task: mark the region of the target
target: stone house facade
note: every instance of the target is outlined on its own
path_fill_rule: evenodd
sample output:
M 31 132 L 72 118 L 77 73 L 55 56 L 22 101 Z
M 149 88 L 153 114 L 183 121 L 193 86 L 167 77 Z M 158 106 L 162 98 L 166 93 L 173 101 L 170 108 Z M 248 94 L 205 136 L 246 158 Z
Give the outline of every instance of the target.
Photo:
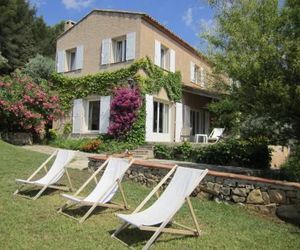
M 206 105 L 217 97 L 215 93 L 209 90 L 213 80 L 211 67 L 205 58 L 195 49 L 175 34 L 148 15 L 143 13 L 111 10 L 93 10 L 77 23 L 70 21 L 66 22 L 66 31 L 60 35 L 57 41 L 57 71 L 67 76 L 76 77 L 106 71 L 113 71 L 129 65 L 141 58 L 148 57 L 158 66 L 167 71 L 173 72 L 180 71 L 182 76 L 183 92 L 181 103 L 174 103 L 170 101 L 164 88 L 154 95 L 146 95 L 146 142 L 180 142 L 183 128 L 191 128 L 191 141 L 195 134 L 209 133 L 210 127 L 210 115 Z M 99 96 L 95 95 L 80 99 L 74 100 L 72 116 L 72 134 L 81 136 L 106 133 L 109 123 L 110 96 Z

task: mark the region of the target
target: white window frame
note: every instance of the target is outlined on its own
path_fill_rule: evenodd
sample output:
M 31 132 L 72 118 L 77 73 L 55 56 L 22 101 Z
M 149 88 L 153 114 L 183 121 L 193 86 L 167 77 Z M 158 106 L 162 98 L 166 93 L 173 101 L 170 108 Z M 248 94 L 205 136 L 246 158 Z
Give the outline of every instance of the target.
M 161 135 L 162 134 L 167 134 L 167 136 L 170 132 L 170 115 L 171 111 L 170 110 L 171 108 L 170 103 L 157 99 L 153 99 L 153 119 L 152 130 L 153 134 L 157 134 Z M 159 132 L 160 111 L 160 105 L 158 104 L 163 104 L 163 113 L 164 115 L 162 123 L 162 132 Z M 154 105 L 155 101 L 158 105 L 157 106 L 157 115 L 156 120 L 157 118 L 156 125 L 156 130 L 155 132 L 154 123 L 154 118 L 155 120 L 154 111 Z M 167 112 L 167 116 L 166 114 L 165 107 L 168 107 Z
M 170 69 L 170 49 L 167 47 L 161 44 L 160 51 L 160 66 L 161 68 L 169 71 Z
M 206 73 L 205 69 L 201 66 L 198 65 L 193 62 L 191 62 L 191 82 L 192 82 L 201 86 L 201 87 L 205 87 L 206 83 Z
M 119 63 L 126 62 L 126 48 L 127 40 L 126 35 L 124 36 L 112 39 L 113 49 L 113 63 Z M 121 43 L 121 54 L 120 56 L 118 49 L 118 44 Z M 121 58 L 120 60 L 118 59 Z
M 72 71 L 76 70 L 77 66 L 76 68 L 76 57 L 77 55 L 76 48 L 74 48 L 66 50 L 66 59 L 67 69 L 67 73 L 68 71 Z M 72 63 L 72 54 L 74 54 L 74 60 L 72 65 Z
M 202 67 L 200 67 L 200 84 L 203 88 L 206 84 L 206 72 L 204 68 Z
M 100 129 L 100 121 L 101 117 L 100 119 L 101 101 L 100 103 L 101 98 L 100 96 L 98 97 L 92 97 L 88 98 L 85 100 L 87 103 L 85 113 L 87 124 L 86 125 L 87 132 L 94 133 L 92 132 L 96 132 L 99 133 Z M 97 101 L 99 102 L 99 130 L 90 130 L 89 127 L 90 124 L 88 123 L 90 122 L 89 119 L 90 106 L 90 102 L 94 102 Z
M 196 84 L 200 84 L 201 80 L 200 82 L 200 67 L 199 66 L 195 64 L 194 69 L 194 76 L 195 82 Z

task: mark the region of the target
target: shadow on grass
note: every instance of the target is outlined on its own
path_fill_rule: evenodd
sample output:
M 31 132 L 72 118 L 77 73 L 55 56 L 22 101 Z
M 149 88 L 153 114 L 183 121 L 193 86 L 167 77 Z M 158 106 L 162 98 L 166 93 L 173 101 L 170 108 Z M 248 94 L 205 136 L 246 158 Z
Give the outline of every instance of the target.
M 91 206 L 73 206 L 68 208 L 67 208 L 63 210 L 63 212 L 69 215 L 78 219 L 79 218 L 83 217 L 88 211 L 91 207 Z M 96 215 L 102 213 L 108 209 L 104 207 L 96 207 L 88 218 L 89 218 L 93 215 Z
M 27 196 L 29 198 L 34 198 L 38 193 L 41 189 L 32 188 L 34 189 L 30 189 L 20 190 L 18 194 L 22 196 Z M 59 190 L 56 189 L 48 188 L 41 194 L 42 195 L 38 198 L 45 196 L 51 195 Z
M 127 228 L 120 232 L 116 237 L 117 238 L 126 244 L 130 247 L 134 247 L 143 244 L 141 245 L 146 244 L 146 243 L 151 237 L 155 232 L 151 231 L 143 231 L 137 228 Z M 166 239 L 159 239 L 162 234 L 160 234 L 160 235 L 154 243 L 155 245 L 155 242 L 162 242 L 166 243 L 170 241 L 174 241 L 188 238 L 192 238 L 194 236 L 182 235 L 177 235 L 164 233 L 162 233 L 170 236 Z M 107 231 L 111 236 L 115 231 L 116 230 Z

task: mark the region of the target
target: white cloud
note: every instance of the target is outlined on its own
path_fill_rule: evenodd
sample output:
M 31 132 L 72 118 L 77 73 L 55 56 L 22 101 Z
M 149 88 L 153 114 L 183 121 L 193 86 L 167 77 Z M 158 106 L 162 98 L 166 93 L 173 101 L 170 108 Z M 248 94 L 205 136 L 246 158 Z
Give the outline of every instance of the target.
M 184 13 L 182 17 L 182 19 L 186 25 L 187 26 L 191 26 L 193 23 L 193 10 L 192 8 L 188 8 Z
M 93 0 L 62 0 L 63 5 L 67 8 L 65 9 L 73 9 L 80 10 L 81 8 L 85 8 L 90 6 L 92 4 Z

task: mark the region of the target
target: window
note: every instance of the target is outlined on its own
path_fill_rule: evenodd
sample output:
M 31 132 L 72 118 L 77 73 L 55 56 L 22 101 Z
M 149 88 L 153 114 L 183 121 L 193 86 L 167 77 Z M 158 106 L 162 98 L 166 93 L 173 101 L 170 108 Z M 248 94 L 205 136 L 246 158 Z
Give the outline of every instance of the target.
M 169 53 L 169 49 L 162 45 L 161 46 L 161 53 L 160 64 L 163 69 L 169 70 L 170 66 L 169 60 L 170 62 Z
M 169 105 L 167 104 L 156 101 L 154 101 L 153 104 L 153 132 L 156 133 L 168 133 L 169 131 Z
M 200 82 L 199 83 L 203 86 L 205 86 L 206 80 L 206 73 L 204 68 L 202 66 L 200 69 Z
M 113 46 L 113 62 L 116 63 L 122 62 L 126 61 L 126 38 L 125 36 L 120 38 L 112 40 Z
M 206 130 L 206 121 L 208 118 L 205 111 L 203 110 L 191 110 L 190 113 L 190 125 L 192 128 L 192 135 L 199 134 L 205 134 Z
M 70 49 L 72 50 L 68 50 L 66 51 L 67 67 L 67 71 L 71 71 L 76 69 L 76 49 Z
M 88 104 L 88 130 L 93 131 L 99 131 L 100 112 L 100 100 L 96 100 L 98 101 L 89 101 Z
M 195 83 L 197 84 L 201 83 L 201 77 L 200 68 L 199 67 L 195 65 L 194 69 L 194 73 Z
M 206 82 L 206 73 L 204 68 L 202 67 L 200 67 L 193 62 L 191 62 L 191 82 L 201 85 L 203 87 L 205 86 Z

